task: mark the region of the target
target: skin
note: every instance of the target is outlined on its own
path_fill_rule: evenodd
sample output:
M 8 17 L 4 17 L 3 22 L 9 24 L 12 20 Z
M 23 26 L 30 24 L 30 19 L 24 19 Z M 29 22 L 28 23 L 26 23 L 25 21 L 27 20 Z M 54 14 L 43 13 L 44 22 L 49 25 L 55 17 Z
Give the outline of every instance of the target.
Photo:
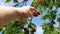
M 21 18 L 27 18 L 33 15 L 34 9 L 35 11 L 34 7 L 29 6 L 19 7 L 21 8 L 11 7 L 6 7 L 0 6 L 0 28 L 1 28 L 5 25 L 9 23 L 10 23 L 10 21 Z

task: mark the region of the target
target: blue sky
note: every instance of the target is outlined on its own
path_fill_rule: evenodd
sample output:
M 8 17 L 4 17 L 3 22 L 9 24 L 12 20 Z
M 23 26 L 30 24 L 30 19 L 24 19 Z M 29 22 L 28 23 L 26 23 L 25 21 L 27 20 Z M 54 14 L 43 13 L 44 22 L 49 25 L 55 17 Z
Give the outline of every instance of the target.
M 37 16 L 39 17 L 33 17 L 32 23 L 33 23 L 37 25 L 37 29 L 36 27 L 37 31 L 36 30 L 35 34 L 43 34 L 43 32 L 42 27 L 38 26 L 44 21 L 42 21 L 40 16 L 42 15 Z M 5 3 L 4 4 L 5 0 L 0 0 L 0 6 L 13 6 L 14 4 L 12 0 L 10 3 Z M 31 4 L 31 0 L 30 0 L 26 3 L 29 5 Z M 60 12 L 60 7 L 58 10 L 58 15 Z M 23 0 L 18 1 L 21 2 Z M 58 23 L 55 24 L 58 25 Z

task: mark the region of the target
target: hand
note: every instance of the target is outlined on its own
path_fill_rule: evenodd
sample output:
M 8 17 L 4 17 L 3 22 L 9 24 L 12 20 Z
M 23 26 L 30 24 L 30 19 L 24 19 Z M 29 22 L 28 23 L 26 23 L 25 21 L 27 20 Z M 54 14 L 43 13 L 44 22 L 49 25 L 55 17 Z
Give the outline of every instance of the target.
M 20 8 L 12 7 L 0 7 L 0 28 L 4 26 L 6 24 L 11 23 L 9 22 L 15 19 L 23 18 L 27 18 L 33 15 L 35 8 L 31 6 L 25 6 Z
M 18 12 L 20 18 L 27 18 L 33 15 L 33 13 L 35 9 L 34 7 L 30 6 L 23 6 L 25 7 L 17 8 L 17 12 Z

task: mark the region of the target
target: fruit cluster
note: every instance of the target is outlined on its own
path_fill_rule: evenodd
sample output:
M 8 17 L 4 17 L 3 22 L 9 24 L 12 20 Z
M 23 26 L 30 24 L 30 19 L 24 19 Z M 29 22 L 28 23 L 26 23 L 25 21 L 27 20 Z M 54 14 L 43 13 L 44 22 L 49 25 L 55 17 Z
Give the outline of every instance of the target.
M 35 16 L 36 18 L 39 14 L 40 16 L 40 13 L 36 11 L 33 13 L 34 18 Z
M 34 13 L 33 11 L 33 16 L 36 17 L 41 14 L 40 13 L 40 12 L 34 9 L 30 8 L 30 11 L 32 11 L 33 9 Z
M 24 28 L 24 31 L 27 31 L 28 29 L 29 28 Z

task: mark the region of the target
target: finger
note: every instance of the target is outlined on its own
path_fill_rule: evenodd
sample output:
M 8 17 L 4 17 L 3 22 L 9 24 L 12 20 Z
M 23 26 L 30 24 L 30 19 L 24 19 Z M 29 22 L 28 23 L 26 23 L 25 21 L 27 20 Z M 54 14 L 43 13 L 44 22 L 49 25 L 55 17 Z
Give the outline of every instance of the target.
M 38 11 L 33 7 L 31 6 L 29 10 L 33 13 L 36 11 Z
M 28 17 L 30 17 L 34 14 L 29 10 L 27 11 L 28 13 Z
M 35 8 L 31 6 L 30 5 L 30 9 L 28 10 L 32 11 L 30 10 L 35 10 Z

